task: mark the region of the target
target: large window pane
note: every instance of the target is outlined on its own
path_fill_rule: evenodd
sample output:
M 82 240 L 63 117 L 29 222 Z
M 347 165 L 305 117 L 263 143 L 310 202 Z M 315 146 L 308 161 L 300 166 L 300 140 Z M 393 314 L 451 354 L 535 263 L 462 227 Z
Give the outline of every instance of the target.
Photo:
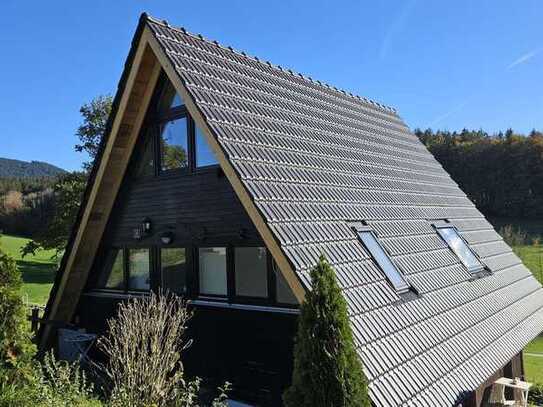
M 177 294 L 184 295 L 187 293 L 186 284 L 186 252 L 184 248 L 162 248 L 160 252 L 161 254 L 161 259 L 162 281 L 163 287 Z
M 150 290 L 150 264 L 149 249 L 143 248 L 141 249 L 129 249 L 129 289 L 140 290 Z
M 187 131 L 187 118 L 184 117 L 179 119 L 173 120 L 166 123 L 162 126 L 160 139 L 161 155 L 161 167 L 162 171 L 184 168 L 188 167 L 188 154 Z
M 267 280 L 267 262 L 266 249 L 263 247 L 242 247 L 240 248 L 235 248 L 235 283 L 236 295 L 242 296 L 259 297 L 268 297 Z
M 108 252 L 102 273 L 97 285 L 97 288 L 103 288 L 124 290 L 124 260 L 123 251 L 120 249 L 112 249 Z
M 458 234 L 454 227 L 438 227 L 437 231 L 450 248 L 458 257 L 461 261 L 468 269 L 471 272 L 481 271 L 483 268 L 482 264 L 474 254 L 462 238 Z
M 179 94 L 175 90 L 172 84 L 169 81 L 165 86 L 161 96 L 161 98 L 158 104 L 158 114 L 164 114 L 168 113 L 170 109 L 184 105 L 184 102 Z
M 294 305 L 299 304 L 294 294 L 291 289 L 280 270 L 275 262 L 273 262 L 273 269 L 275 274 L 276 280 L 276 299 L 277 303 L 284 304 Z
M 154 150 L 153 141 L 154 141 L 152 129 L 150 129 L 145 132 L 143 142 L 141 146 L 142 149 L 137 167 L 137 172 L 138 176 L 145 176 L 154 174 Z
M 214 154 L 208 144 L 202 132 L 199 127 L 195 125 L 196 151 L 196 166 L 199 167 L 218 164 L 217 160 Z
M 362 242 L 375 261 L 385 274 L 392 286 L 399 292 L 406 291 L 409 289 L 409 285 L 377 240 L 375 236 L 371 231 L 364 230 L 358 232 L 359 237 Z
M 206 295 L 207 294 L 212 295 L 227 296 L 226 248 L 222 247 L 199 248 L 199 288 L 200 294 Z

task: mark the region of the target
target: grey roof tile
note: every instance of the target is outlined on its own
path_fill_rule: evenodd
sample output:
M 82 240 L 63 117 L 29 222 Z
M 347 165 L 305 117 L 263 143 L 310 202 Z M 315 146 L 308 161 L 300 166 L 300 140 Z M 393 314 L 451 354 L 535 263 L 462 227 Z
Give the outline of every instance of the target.
M 148 25 L 184 82 L 228 158 L 305 286 L 310 284 L 308 273 L 321 253 L 325 253 L 333 266 L 347 302 L 356 344 L 370 383 L 370 395 L 377 406 L 404 406 L 452 405 L 463 392 L 475 389 L 543 329 L 543 289 L 466 196 L 392 109 L 329 87 L 150 19 Z M 422 295 L 406 303 L 389 285 L 384 275 L 350 230 L 349 222 L 362 220 L 370 225 L 408 280 Z M 475 280 L 437 235 L 431 222 L 445 218 L 455 225 L 492 272 L 489 276 Z

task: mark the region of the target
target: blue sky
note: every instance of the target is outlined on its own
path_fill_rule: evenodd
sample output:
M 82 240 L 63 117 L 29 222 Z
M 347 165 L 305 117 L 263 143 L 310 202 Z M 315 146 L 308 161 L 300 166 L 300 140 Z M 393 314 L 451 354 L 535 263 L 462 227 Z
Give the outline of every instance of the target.
M 140 13 L 144 11 L 194 32 L 353 92 L 395 107 L 410 127 L 450 129 L 479 128 L 492 132 L 510 127 L 523 132 L 543 126 L 543 3 L 539 0 L 517 1 L 466 1 L 440 2 L 419 0 L 373 1 L 206 1 L 152 1 L 94 0 L 90 2 L 60 0 L 38 1 L 3 0 L 2 4 L 0 86 L 0 157 L 46 161 L 70 170 L 79 168 L 85 157 L 74 151 L 75 131 L 80 121 L 79 107 L 99 94 L 114 93 Z

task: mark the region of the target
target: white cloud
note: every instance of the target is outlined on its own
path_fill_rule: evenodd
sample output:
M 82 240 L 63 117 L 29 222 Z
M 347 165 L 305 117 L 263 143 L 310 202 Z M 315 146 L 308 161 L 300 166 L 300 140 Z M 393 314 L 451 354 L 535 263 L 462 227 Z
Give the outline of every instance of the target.
M 460 111 L 469 103 L 466 101 L 457 105 L 445 113 L 437 117 L 426 126 L 430 128 L 435 126 L 447 118 Z
M 533 58 L 543 50 L 543 48 L 539 48 L 531 51 L 523 55 L 511 63 L 507 68 L 508 71 L 516 66 L 527 62 Z

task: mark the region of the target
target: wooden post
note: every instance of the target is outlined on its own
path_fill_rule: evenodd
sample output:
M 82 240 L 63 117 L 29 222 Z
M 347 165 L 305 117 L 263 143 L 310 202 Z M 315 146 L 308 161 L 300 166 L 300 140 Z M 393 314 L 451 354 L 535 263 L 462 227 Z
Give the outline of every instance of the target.
M 39 325 L 38 326 L 39 317 L 39 313 L 40 309 L 37 307 L 32 307 L 31 312 L 31 319 L 30 317 L 31 323 L 31 330 L 35 335 L 38 331 Z

